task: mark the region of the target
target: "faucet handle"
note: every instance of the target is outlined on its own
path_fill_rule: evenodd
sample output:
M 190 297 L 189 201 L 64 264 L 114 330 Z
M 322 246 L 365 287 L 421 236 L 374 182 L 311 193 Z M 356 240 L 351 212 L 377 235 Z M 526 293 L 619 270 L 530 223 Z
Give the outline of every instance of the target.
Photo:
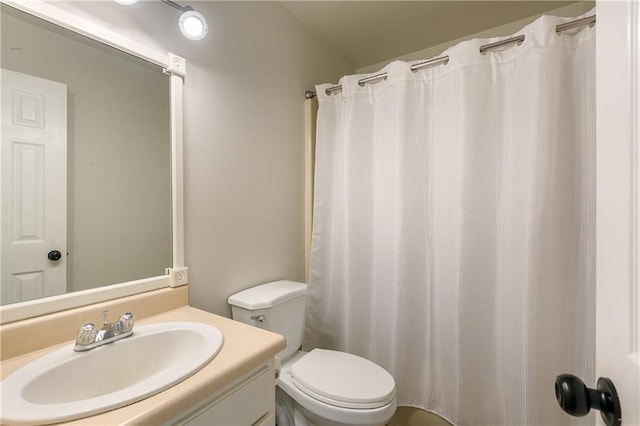
M 79 328 L 76 338 L 76 345 L 82 346 L 94 343 L 97 335 L 96 325 L 92 323 L 86 323 Z
M 135 319 L 135 315 L 130 312 L 126 312 L 121 315 L 120 320 L 123 326 L 122 333 L 127 332 L 132 330 L 134 325 Z

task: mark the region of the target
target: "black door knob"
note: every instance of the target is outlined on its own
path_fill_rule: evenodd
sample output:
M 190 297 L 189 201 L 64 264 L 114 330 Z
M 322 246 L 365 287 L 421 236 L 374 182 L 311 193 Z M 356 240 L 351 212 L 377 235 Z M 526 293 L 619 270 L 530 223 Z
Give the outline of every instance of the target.
M 48 259 L 52 261 L 58 261 L 61 259 L 62 255 L 60 251 L 56 250 L 51 250 L 47 255 Z
M 573 416 L 585 416 L 592 408 L 600 411 L 603 420 L 607 426 L 621 426 L 621 409 L 619 399 L 615 387 L 610 379 L 601 377 L 598 380 L 596 389 L 587 388 L 583 381 L 574 375 L 568 374 L 562 374 L 556 377 L 555 386 L 555 394 L 559 405 L 564 411 Z

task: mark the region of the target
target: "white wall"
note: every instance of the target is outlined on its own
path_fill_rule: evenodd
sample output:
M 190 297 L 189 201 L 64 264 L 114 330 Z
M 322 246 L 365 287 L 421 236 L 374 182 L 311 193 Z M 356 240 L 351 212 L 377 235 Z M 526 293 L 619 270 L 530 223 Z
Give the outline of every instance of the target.
M 185 83 L 185 195 L 186 259 L 190 275 L 190 302 L 193 306 L 224 315 L 231 314 L 226 302 L 228 296 L 244 288 L 275 279 L 304 280 L 303 187 L 304 92 L 318 82 L 335 81 L 342 75 L 354 72 L 354 68 L 331 48 L 313 36 L 287 11 L 277 2 L 196 2 L 191 4 L 208 18 L 210 29 L 207 38 L 199 42 L 186 41 L 176 29 L 179 12 L 157 2 L 140 2 L 128 8 L 111 2 L 64 2 L 57 5 L 152 46 L 158 46 L 185 57 L 188 61 L 188 73 Z

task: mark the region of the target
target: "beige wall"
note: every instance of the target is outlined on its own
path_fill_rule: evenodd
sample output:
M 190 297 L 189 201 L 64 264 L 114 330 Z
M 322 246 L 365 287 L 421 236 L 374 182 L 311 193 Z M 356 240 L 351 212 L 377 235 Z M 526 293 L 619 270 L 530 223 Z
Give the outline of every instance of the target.
M 225 299 L 236 291 L 261 283 L 278 279 L 304 280 L 304 92 L 319 82 L 353 72 L 353 68 L 342 58 L 316 39 L 276 2 L 244 3 L 198 3 L 199 10 L 211 12 L 207 16 L 223 16 L 225 20 L 213 18 L 222 28 L 211 36 L 219 38 L 215 49 L 205 58 L 202 54 L 188 56 L 192 64 L 186 90 L 187 103 L 187 191 L 187 259 L 192 279 L 191 304 L 222 314 L 230 314 Z M 191 88 L 191 78 L 199 80 Z M 203 106 L 195 111 L 194 102 Z
M 132 61 L 119 52 L 113 53 L 97 43 L 90 45 L 64 34 L 51 25 L 43 27 L 35 20 L 3 6 L 1 67 L 67 84 L 68 132 L 67 219 L 67 290 L 74 291 L 164 274 L 164 268 L 171 266 L 169 96 L 168 77 L 158 68 Z
M 226 300 L 233 293 L 254 285 L 276 279 L 304 280 L 304 217 L 303 212 L 304 166 L 304 92 L 320 82 L 337 80 L 340 76 L 356 71 L 347 61 L 313 36 L 277 2 L 192 2 L 193 6 L 207 17 L 210 27 L 208 37 L 199 42 L 187 41 L 178 32 L 176 26 L 179 13 L 171 8 L 155 2 L 139 2 L 129 9 L 111 2 L 102 4 L 70 2 L 57 5 L 152 46 L 162 47 L 188 59 L 185 86 L 185 174 L 186 262 L 189 267 L 190 305 L 223 315 L 231 315 Z

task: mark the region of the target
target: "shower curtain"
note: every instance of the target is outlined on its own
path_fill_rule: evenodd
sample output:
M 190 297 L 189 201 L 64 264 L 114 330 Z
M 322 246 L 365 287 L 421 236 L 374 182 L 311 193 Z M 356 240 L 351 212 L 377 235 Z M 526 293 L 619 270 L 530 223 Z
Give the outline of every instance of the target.
M 395 378 L 398 404 L 419 407 L 439 414 L 458 425 L 548 425 L 593 424 L 595 415 L 575 419 L 561 412 L 554 397 L 555 375 L 568 371 L 594 384 L 595 124 L 595 29 L 587 27 L 556 35 L 555 25 L 569 20 L 545 15 L 518 33 L 526 36 L 523 44 L 479 54 L 479 46 L 498 39 L 465 41 L 443 53 L 450 57 L 448 64 L 413 72 L 407 62 L 394 62 L 386 67 L 387 81 L 360 86 L 361 75 L 341 78 L 342 92 L 326 95 L 328 84 L 317 86 L 319 104 L 316 157 L 314 218 L 305 349 L 320 347 L 347 351 L 370 359 L 387 369 Z

